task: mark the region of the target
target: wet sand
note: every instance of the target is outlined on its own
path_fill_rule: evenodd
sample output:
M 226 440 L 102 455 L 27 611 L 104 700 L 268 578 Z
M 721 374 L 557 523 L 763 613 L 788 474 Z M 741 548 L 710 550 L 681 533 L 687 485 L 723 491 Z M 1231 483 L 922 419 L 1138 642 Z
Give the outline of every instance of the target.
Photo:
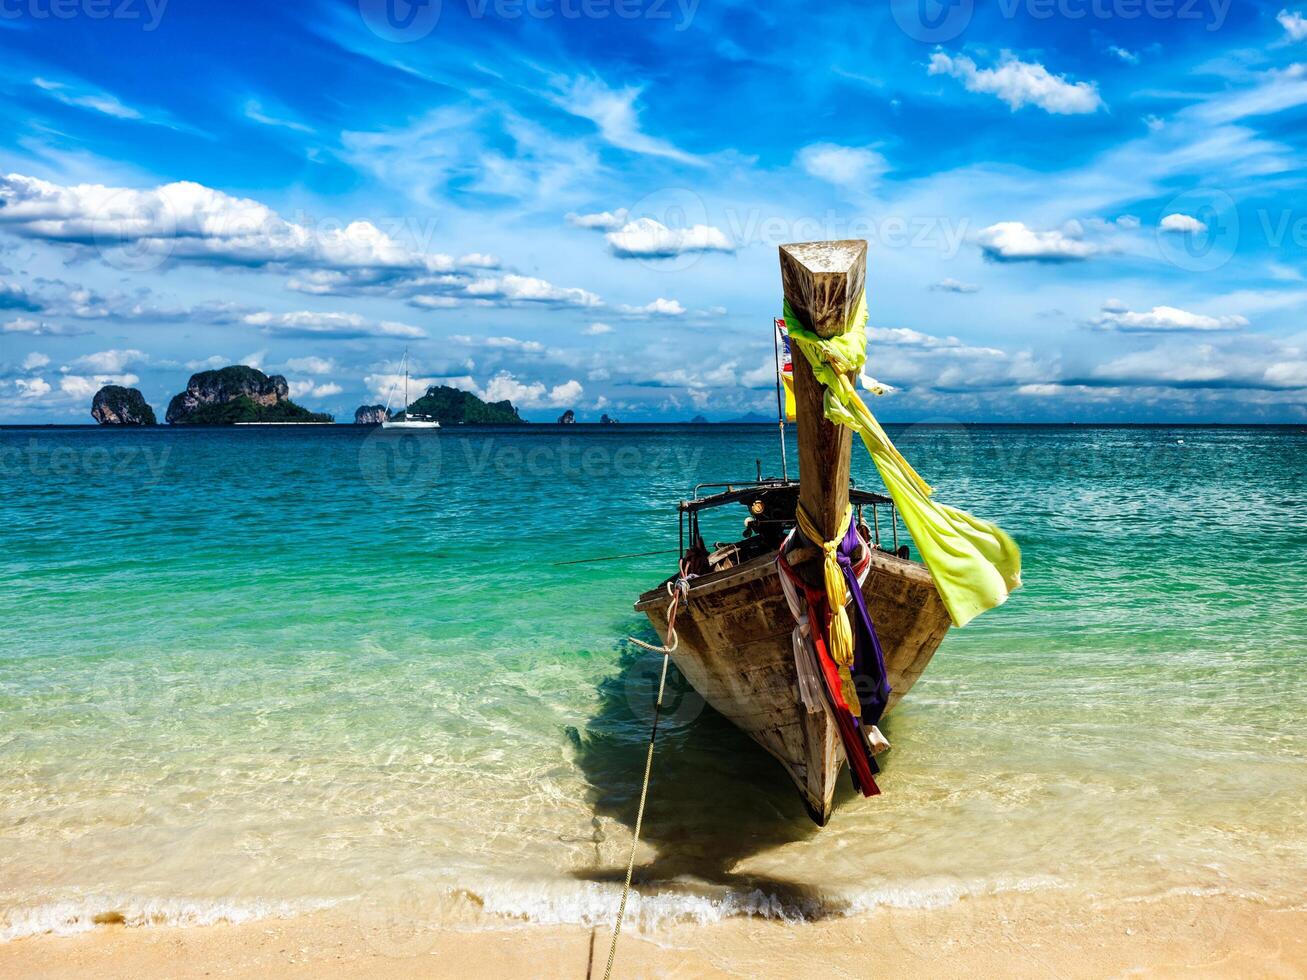
M 946 908 L 926 910 L 883 909 L 874 914 L 809 923 L 735 919 L 709 925 L 668 927 L 650 935 L 622 934 L 614 977 L 856 976 L 935 977 L 995 975 L 1025 977 L 1190 976 L 1307 977 L 1307 908 L 1280 910 L 1225 896 L 1178 896 L 1105 908 L 1046 893 L 966 900 Z M 608 928 L 514 925 L 473 931 L 414 926 L 411 917 L 387 919 L 361 909 L 342 908 L 297 918 L 191 928 L 102 926 L 77 936 L 38 936 L 0 945 L 0 975 L 20 977 L 368 977 L 372 980 L 418 976 L 537 977 L 603 977 L 609 941 Z

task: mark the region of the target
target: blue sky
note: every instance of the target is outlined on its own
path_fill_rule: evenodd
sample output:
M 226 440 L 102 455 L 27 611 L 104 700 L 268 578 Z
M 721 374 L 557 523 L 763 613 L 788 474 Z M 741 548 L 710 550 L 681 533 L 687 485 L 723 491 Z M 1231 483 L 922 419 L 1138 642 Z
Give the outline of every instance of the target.
M 87 422 L 91 393 L 105 382 L 137 385 L 159 410 L 195 370 L 239 361 L 287 376 L 297 401 L 348 421 L 357 405 L 384 400 L 405 346 L 416 377 L 515 401 L 529 419 L 552 419 L 569 407 L 583 419 L 729 418 L 773 407 L 770 322 L 780 306 L 777 244 L 822 238 L 869 238 L 870 374 L 898 388 L 873 406 L 888 421 L 1307 421 L 1307 172 L 1307 8 L 1218 0 L 1025 0 L 757 5 L 721 0 L 374 0 L 269 4 L 175 0 L 0 0 L 0 421 Z

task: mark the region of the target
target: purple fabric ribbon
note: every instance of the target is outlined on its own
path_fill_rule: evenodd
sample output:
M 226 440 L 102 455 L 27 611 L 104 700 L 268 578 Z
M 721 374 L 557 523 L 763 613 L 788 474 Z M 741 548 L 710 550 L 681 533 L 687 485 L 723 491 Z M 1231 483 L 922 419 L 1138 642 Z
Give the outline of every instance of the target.
M 837 560 L 844 574 L 853 600 L 854 612 L 853 622 L 855 643 L 853 673 L 862 707 L 861 723 L 867 725 L 877 724 L 885 710 L 891 690 L 887 676 L 882 648 L 853 567 L 853 558 L 862 542 L 854 521 L 850 521 L 849 528 L 837 551 Z M 869 681 L 872 690 L 867 691 Z

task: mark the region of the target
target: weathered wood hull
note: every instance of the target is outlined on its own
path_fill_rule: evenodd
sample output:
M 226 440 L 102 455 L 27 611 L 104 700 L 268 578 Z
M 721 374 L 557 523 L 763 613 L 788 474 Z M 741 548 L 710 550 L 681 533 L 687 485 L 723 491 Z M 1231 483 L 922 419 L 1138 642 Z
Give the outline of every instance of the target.
M 809 713 L 800 700 L 791 639 L 794 622 L 778 581 L 772 555 L 762 555 L 733 568 L 693 579 L 677 619 L 678 647 L 672 658 L 689 683 L 712 705 L 781 762 L 798 788 L 813 819 L 824 826 L 830 816 L 836 780 L 845 758 L 836 727 L 828 712 Z M 925 668 L 951 624 L 928 571 L 918 563 L 876 551 L 862 590 L 883 647 L 892 693 L 888 704 L 891 709 L 910 689 Z M 634 608 L 645 612 L 665 643 L 667 592 L 661 588 L 643 594 Z

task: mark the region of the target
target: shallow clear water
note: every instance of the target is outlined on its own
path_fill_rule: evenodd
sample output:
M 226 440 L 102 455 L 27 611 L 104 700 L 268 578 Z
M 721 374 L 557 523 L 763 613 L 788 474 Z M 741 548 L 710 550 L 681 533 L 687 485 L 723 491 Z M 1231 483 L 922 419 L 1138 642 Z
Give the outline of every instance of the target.
M 6 430 L 0 441 L 0 937 L 89 926 L 94 917 L 195 923 L 361 900 L 368 914 L 457 920 L 608 921 L 625 865 L 659 658 L 625 645 L 625 635 L 653 636 L 631 601 L 672 569 L 672 554 L 570 566 L 554 562 L 677 547 L 674 503 L 697 483 L 752 477 L 757 457 L 774 471 L 775 432 L 763 427 L 531 429 L 389 434 L 364 430 Z M 922 680 L 883 726 L 892 742 L 878 799 L 856 799 L 846 785 L 829 828 L 815 830 L 777 765 L 679 685 L 660 740 L 640 862 L 643 922 L 744 913 L 820 916 L 886 905 L 932 905 L 981 892 L 1051 888 L 1115 901 L 1198 889 L 1297 903 L 1307 871 L 1307 432 L 1299 428 L 909 427 L 891 432 L 943 500 L 1000 522 L 1023 545 L 1026 583 L 1007 605 L 950 634 Z M 734 538 L 744 510 L 718 517 L 718 539 Z M 870 463 L 854 454 L 859 483 L 875 485 Z

